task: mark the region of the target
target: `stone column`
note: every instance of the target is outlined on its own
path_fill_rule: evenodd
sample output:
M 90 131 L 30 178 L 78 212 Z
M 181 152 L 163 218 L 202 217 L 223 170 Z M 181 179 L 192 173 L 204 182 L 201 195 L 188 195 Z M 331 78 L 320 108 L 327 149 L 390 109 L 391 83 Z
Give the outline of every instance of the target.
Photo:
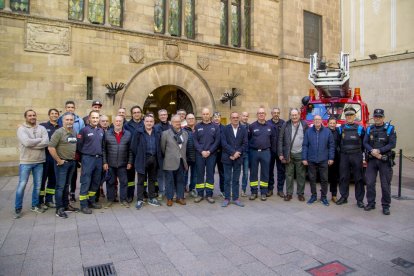
M 11 12 L 10 4 L 10 0 L 5 0 L 5 2 L 4 11 L 9 12 Z
M 84 5 L 84 17 L 83 22 L 86 23 L 90 23 L 89 18 L 88 20 L 89 10 L 89 0 L 85 0 Z
M 109 27 L 111 26 L 109 22 L 109 12 L 110 0 L 105 0 L 105 8 L 104 23 L 105 26 Z

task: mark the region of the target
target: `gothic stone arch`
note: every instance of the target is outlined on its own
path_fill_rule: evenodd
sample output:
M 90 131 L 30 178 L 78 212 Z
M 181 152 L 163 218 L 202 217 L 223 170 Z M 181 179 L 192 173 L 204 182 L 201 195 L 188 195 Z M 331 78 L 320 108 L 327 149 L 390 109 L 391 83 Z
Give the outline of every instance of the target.
M 131 79 L 128 83 L 119 101 L 119 105 L 128 108 L 134 105 L 139 105 L 142 107 L 150 92 L 161 86 L 168 85 L 174 85 L 184 90 L 187 94 L 192 102 L 195 113 L 201 115 L 201 111 L 205 107 L 209 108 L 212 113 L 215 109 L 214 99 L 208 85 L 204 78 L 194 69 L 184 64 L 171 61 L 160 61 L 148 65 L 140 69 Z

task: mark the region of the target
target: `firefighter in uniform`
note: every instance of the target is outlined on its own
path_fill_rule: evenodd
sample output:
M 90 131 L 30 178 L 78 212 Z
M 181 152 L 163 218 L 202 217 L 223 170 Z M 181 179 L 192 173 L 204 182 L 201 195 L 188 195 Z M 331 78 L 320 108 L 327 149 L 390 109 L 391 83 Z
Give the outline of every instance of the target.
M 99 113 L 95 111 L 91 111 L 89 115 L 89 125 L 85 127 L 78 133 L 77 150 L 81 155 L 81 171 L 80 184 L 81 182 L 79 200 L 80 200 L 81 212 L 85 214 L 91 214 L 92 211 L 89 206 L 95 209 L 100 209 L 101 205 L 95 201 L 96 192 L 100 185 L 101 177 L 103 166 L 102 152 L 103 148 L 102 144 L 103 142 L 104 130 L 98 126 L 99 120 Z
M 210 112 L 208 108 L 203 108 L 202 113 L 202 122 L 196 124 L 193 138 L 196 151 L 197 182 L 196 183 L 197 196 L 194 200 L 195 203 L 199 203 L 204 197 L 204 190 L 208 202 L 212 204 L 216 201 L 213 199 L 214 183 L 214 173 L 216 161 L 216 152 L 219 145 L 221 136 L 219 126 L 215 124 L 211 121 Z
M 374 109 L 374 120 L 375 124 L 368 127 L 364 139 L 364 146 L 368 156 L 368 164 L 366 172 L 367 194 L 367 200 L 368 204 L 363 210 L 368 211 L 375 209 L 376 187 L 376 182 L 377 174 L 379 171 L 381 185 L 382 197 L 381 201 L 384 215 L 390 215 L 391 191 L 392 167 L 394 160 L 394 152 L 391 150 L 395 148 L 397 139 L 394 126 L 384 122 L 384 109 Z
M 275 136 L 273 127 L 265 121 L 266 114 L 264 108 L 259 108 L 257 112 L 257 121 L 250 124 L 248 136 L 249 138 L 249 153 L 250 175 L 250 181 L 251 193 L 250 200 L 255 200 L 258 195 L 259 178 L 258 175 L 260 164 L 260 186 L 261 200 L 264 201 L 267 199 L 267 195 L 269 178 L 269 168 L 270 164 L 272 140 Z
M 56 179 L 54 165 L 55 161 L 46 148 L 46 161 L 43 166 L 43 173 L 40 192 L 39 200 L 39 204 L 44 205 L 49 208 L 55 208 L 55 203 L 54 205 L 53 200 L 55 193 Z M 59 128 L 57 121 L 59 117 L 59 112 L 57 109 L 53 108 L 48 111 L 49 121 L 44 123 L 39 124 L 45 127 L 48 133 L 49 140 L 50 140 L 55 131 Z
M 351 169 L 354 177 L 355 187 L 355 196 L 357 201 L 357 205 L 360 209 L 365 207 L 363 201 L 365 193 L 362 170 L 363 164 L 363 140 L 365 132 L 363 127 L 355 123 L 356 111 L 353 107 L 347 107 L 344 111 L 347 123 L 338 128 L 339 134 L 341 135 L 340 146 L 340 183 L 339 185 L 341 197 L 336 203 L 338 205 L 346 204 L 349 194 L 349 182 Z

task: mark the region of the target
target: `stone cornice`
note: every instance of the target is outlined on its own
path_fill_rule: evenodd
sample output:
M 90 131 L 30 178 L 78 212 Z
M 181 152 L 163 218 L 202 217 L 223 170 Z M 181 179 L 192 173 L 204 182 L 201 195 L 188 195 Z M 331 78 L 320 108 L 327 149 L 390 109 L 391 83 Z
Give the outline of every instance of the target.
M 368 59 L 353 61 L 350 62 L 350 66 L 353 67 L 357 67 L 371 65 L 397 61 L 403 60 L 412 59 L 414 58 L 414 52 L 404 52 L 406 53 L 401 53 L 385 56 L 381 56 L 376 59 Z
M 78 28 L 99 31 L 129 35 L 166 41 L 174 40 L 178 42 L 193 45 L 226 51 L 234 52 L 266 57 L 274 59 L 278 59 L 278 55 L 266 52 L 265 52 L 242 48 L 236 48 L 228 46 L 197 41 L 179 37 L 168 36 L 161 34 L 138 31 L 109 26 L 99 25 L 75 21 L 58 19 L 49 18 L 38 16 L 18 13 L 14 13 L 0 10 L 0 17 L 8 18 L 30 22 L 38 23 L 70 26 L 74 28 Z

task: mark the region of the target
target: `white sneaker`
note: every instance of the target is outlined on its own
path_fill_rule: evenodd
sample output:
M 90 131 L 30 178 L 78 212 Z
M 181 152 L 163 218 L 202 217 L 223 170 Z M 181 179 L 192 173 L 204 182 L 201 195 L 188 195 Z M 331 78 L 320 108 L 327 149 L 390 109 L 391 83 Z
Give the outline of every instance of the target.
M 31 209 L 32 212 L 39 213 L 43 213 L 46 211 L 42 208 L 40 208 L 36 206 L 33 206 Z

